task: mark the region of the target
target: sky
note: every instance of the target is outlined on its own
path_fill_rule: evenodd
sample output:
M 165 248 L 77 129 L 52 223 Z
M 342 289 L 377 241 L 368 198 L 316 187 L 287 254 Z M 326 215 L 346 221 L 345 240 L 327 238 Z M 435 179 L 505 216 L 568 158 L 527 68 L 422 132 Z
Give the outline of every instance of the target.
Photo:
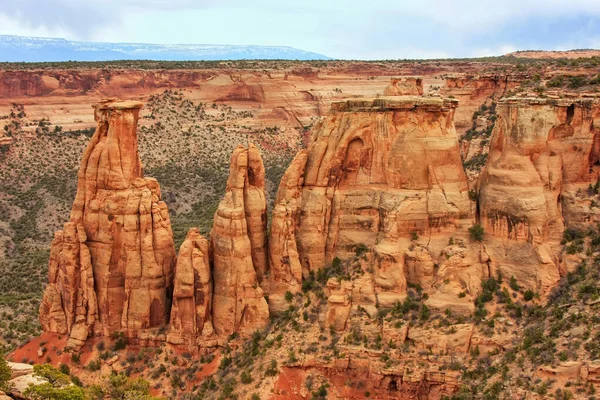
M 600 0 L 321 0 L 0 0 L 0 34 L 65 38 L 69 40 L 173 44 L 224 44 L 290 46 L 340 59 L 389 59 L 467 57 L 498 55 L 513 51 L 530 49 L 559 50 L 582 48 L 600 48 Z

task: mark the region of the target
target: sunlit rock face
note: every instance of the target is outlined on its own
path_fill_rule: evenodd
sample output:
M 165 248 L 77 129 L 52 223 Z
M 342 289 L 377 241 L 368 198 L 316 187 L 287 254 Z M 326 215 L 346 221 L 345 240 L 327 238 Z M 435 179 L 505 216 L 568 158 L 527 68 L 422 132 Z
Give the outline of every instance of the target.
M 269 313 L 267 303 L 259 283 L 266 271 L 267 263 L 266 233 L 267 223 L 264 187 L 264 169 L 262 159 L 256 146 L 250 145 L 248 149 L 242 146 L 235 149 L 231 158 L 230 173 L 224 198 L 219 205 L 215 214 L 213 228 L 211 232 L 211 244 L 214 264 L 213 273 L 214 288 L 213 297 L 213 322 L 216 333 L 220 335 L 236 332 L 250 333 L 265 326 L 268 321 Z
M 407 280 L 431 287 L 442 250 L 448 245 L 450 236 L 459 230 L 465 234 L 461 224 L 468 226 L 473 222 L 465 174 L 461 163 L 456 133 L 452 120 L 457 101 L 436 97 L 390 96 L 374 99 L 352 100 L 334 103 L 329 116 L 313 131 L 312 141 L 307 151 L 300 152 L 284 176 L 276 203 L 270 239 L 271 279 L 277 282 L 293 282 L 292 288 L 297 290 L 301 272 L 305 279 L 310 273 L 331 264 L 335 257 L 346 261 L 360 248 L 371 249 L 373 279 L 368 284 L 380 304 L 390 304 L 406 295 Z M 276 304 L 269 304 L 276 311 L 284 307 L 279 300 L 282 288 L 271 290 L 269 300 L 275 295 Z M 413 249 L 416 236 L 429 238 L 422 250 Z M 478 255 L 472 268 L 479 269 Z
M 560 243 L 565 227 L 584 228 L 587 223 L 596 219 L 595 214 L 585 193 L 590 183 L 595 183 L 598 176 L 598 162 L 600 154 L 600 111 L 597 100 L 557 100 L 526 98 L 509 98 L 499 102 L 497 108 L 498 118 L 493 131 L 488 164 L 481 177 L 478 204 L 479 219 L 489 237 L 485 247 L 494 267 L 507 276 L 513 276 L 529 288 L 546 293 L 559 281 L 562 247 Z
M 124 332 L 129 338 L 139 338 L 141 331 L 164 326 L 168 323 L 171 304 L 173 272 L 176 257 L 167 206 L 161 199 L 160 187 L 154 178 L 143 178 L 143 168 L 138 154 L 136 126 L 141 103 L 109 101 L 95 105 L 95 116 L 98 126 L 84 153 L 78 174 L 78 187 L 70 218 L 63 233 L 58 233 L 53 245 L 50 272 L 50 280 L 41 309 L 41 319 L 45 329 L 62 333 L 68 332 L 73 342 L 79 344 L 94 332 L 108 335 L 113 332 Z M 64 311 L 66 324 L 59 322 L 60 309 Z

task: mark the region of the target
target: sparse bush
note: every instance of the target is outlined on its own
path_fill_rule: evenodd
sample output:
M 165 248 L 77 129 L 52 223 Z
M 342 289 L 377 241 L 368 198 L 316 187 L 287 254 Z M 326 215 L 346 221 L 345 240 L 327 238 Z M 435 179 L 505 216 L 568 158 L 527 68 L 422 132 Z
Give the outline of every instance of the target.
M 483 241 L 484 234 L 484 230 L 482 226 L 478 224 L 476 224 L 471 227 L 468 230 L 472 239 L 479 242 Z

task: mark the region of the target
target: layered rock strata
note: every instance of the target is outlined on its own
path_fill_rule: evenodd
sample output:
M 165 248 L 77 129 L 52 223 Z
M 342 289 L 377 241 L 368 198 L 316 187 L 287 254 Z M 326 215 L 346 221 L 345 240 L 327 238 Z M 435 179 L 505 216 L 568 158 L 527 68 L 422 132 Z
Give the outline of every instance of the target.
M 214 217 L 214 222 L 211 234 L 211 246 L 213 254 L 213 278 L 214 282 L 213 305 L 213 322 L 216 333 L 220 335 L 236 332 L 250 333 L 265 326 L 269 316 L 268 306 L 259 282 L 266 270 L 267 265 L 266 242 L 266 201 L 264 191 L 264 168 L 258 149 L 251 144 L 247 149 L 241 145 L 234 150 L 231 160 L 230 171 L 225 196 L 219 205 Z
M 168 342 L 175 344 L 200 345 L 204 339 L 211 336 L 214 332 L 212 324 L 212 303 L 213 287 L 211 266 L 210 262 L 209 241 L 202 236 L 197 228 L 192 228 L 188 233 L 185 240 L 182 244 L 179 251 L 175 273 L 173 299 L 170 322 L 170 331 L 167 337 Z
M 284 176 L 276 202 L 271 233 L 271 266 L 269 298 L 279 299 L 283 290 L 278 284 L 292 282 L 287 290 L 298 290 L 300 271 L 304 277 L 332 263 L 333 259 L 349 260 L 359 248 L 372 249 L 373 281 L 379 304 L 390 304 L 406 295 L 407 281 L 431 286 L 434 279 L 433 266 L 449 242 L 449 237 L 463 225 L 471 225 L 471 207 L 465 175 L 460 158 L 456 133 L 452 120 L 457 102 L 450 99 L 403 96 L 333 102 L 331 114 L 313 131 L 312 142 L 307 152 L 300 152 Z M 428 243 L 424 251 L 411 250 L 417 236 L 426 236 Z M 476 255 L 474 265 L 460 265 L 462 269 L 475 268 L 470 274 L 474 278 L 482 276 Z M 282 308 L 278 303 L 270 304 L 272 309 Z
M 423 79 L 420 77 L 399 77 L 397 78 L 392 78 L 389 86 L 385 88 L 384 92 L 384 96 L 402 96 L 406 95 L 415 96 L 420 96 L 424 94 Z
M 481 177 L 478 204 L 478 216 L 486 233 L 491 235 L 486 244 L 486 250 L 491 259 L 492 266 L 503 272 L 504 276 L 513 276 L 528 288 L 546 293 L 559 281 L 562 247 L 560 242 L 565 227 L 583 228 L 596 218 L 587 191 L 589 183 L 595 183 L 598 179 L 600 151 L 600 105 L 597 100 L 559 100 L 524 98 L 508 98 L 499 102 L 496 109 L 498 117 L 493 131 L 488 164 Z
M 51 246 L 48 277 L 49 282 L 44 293 L 40 308 L 40 321 L 44 330 L 64 334 L 69 334 L 69 346 L 81 346 L 84 342 L 98 318 L 98 308 L 90 252 L 86 244 L 86 236 L 83 226 L 69 222 L 64 225 L 64 229 L 55 233 Z
M 50 280 L 40 310 L 40 318 L 45 330 L 68 334 L 74 343 L 81 342 L 91 333 L 108 335 L 114 332 L 124 332 L 128 337 L 135 338 L 142 330 L 164 326 L 168 323 L 171 306 L 173 272 L 175 253 L 168 208 L 161 198 L 160 187 L 155 179 L 143 177 L 143 168 L 138 154 L 136 126 L 141 102 L 121 102 L 109 100 L 95 105 L 95 116 L 98 126 L 85 151 L 78 174 L 78 187 L 70 218 L 63 233 L 58 233 L 53 243 L 50 265 Z

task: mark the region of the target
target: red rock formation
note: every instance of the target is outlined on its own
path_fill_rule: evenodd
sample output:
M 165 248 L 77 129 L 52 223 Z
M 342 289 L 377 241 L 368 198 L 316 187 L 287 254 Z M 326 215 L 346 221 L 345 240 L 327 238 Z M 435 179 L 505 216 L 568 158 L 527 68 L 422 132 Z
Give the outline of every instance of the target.
M 490 98 L 498 99 L 503 96 L 508 90 L 513 89 L 517 86 L 518 80 L 514 77 L 506 75 L 493 75 L 489 74 L 475 75 L 456 74 L 447 77 L 445 85 L 440 89 L 440 93 L 446 96 L 451 96 L 459 101 L 460 107 L 454 118 L 456 129 L 460 132 L 464 132 L 472 127 L 473 122 L 472 117 L 475 111 Z
M 93 276 L 76 283 L 70 276 L 69 268 L 59 266 L 56 282 L 68 281 L 75 293 L 83 284 L 94 288 L 97 301 L 97 314 L 95 301 L 88 300 L 87 304 L 77 301 L 80 307 L 88 307 L 87 313 L 81 312 L 76 315 L 87 314 L 86 329 L 81 328 L 69 318 L 71 307 L 64 299 L 60 307 L 65 310 L 67 330 L 73 339 L 83 340 L 93 332 L 105 334 L 122 331 L 129 337 L 138 337 L 142 330 L 166 325 L 169 317 L 175 253 L 167 205 L 160 200 L 160 189 L 157 181 L 151 178 L 144 178 L 137 148 L 136 124 L 141 103 L 106 101 L 95 106 L 95 117 L 98 123 L 97 129 L 85 151 L 78 174 L 78 188 L 71 215 L 72 226 L 76 226 L 79 233 L 79 255 L 84 254 L 89 250 Z M 66 254 L 73 259 L 78 252 L 63 244 L 62 250 L 54 250 L 55 254 Z M 59 307 L 42 304 L 41 321 L 48 321 L 48 311 Z M 46 298 L 53 299 L 52 275 Z M 47 330 L 64 329 L 53 323 L 46 323 Z M 82 271 L 88 271 L 88 266 L 80 261 Z M 73 235 L 63 236 L 71 243 Z M 53 268 L 51 259 L 51 276 Z
M 587 196 L 579 195 L 587 189 L 589 183 L 597 181 L 600 135 L 596 122 L 600 117 L 600 104 L 595 100 L 572 100 L 522 99 L 510 98 L 500 102 L 497 107 L 498 118 L 493 133 L 488 164 L 481 177 L 478 209 L 481 222 L 485 230 L 491 237 L 485 248 L 492 260 L 492 264 L 507 276 L 513 275 L 525 286 L 545 293 L 556 284 L 559 278 L 560 254 L 562 250 L 560 243 L 565 225 L 582 228 L 594 217 Z
M 229 177 L 225 196 L 219 205 L 214 218 L 214 224 L 211 233 L 211 244 L 214 260 L 213 277 L 214 283 L 213 306 L 213 322 L 216 333 L 220 335 L 238 332 L 243 334 L 250 333 L 266 325 L 270 313 L 259 282 L 266 269 L 266 204 L 264 192 L 264 168 L 257 148 L 250 144 L 248 150 L 241 145 L 235 149 L 232 156 Z
M 72 222 L 68 222 L 64 225 L 64 230 L 56 232 L 55 237 L 52 243 L 49 265 L 49 283 L 45 291 L 40 307 L 40 322 L 44 330 L 64 334 L 69 334 L 69 340 L 67 345 L 72 347 L 81 346 L 84 342 L 97 320 L 98 307 L 94 287 L 94 279 L 89 248 L 85 245 L 86 237 L 83 227 Z
M 212 320 L 212 298 L 213 290 L 212 273 L 210 265 L 209 242 L 202 236 L 197 228 L 192 228 L 188 233 L 185 240 L 180 248 L 175 273 L 173 299 L 173 303 L 171 311 L 170 330 L 167 339 L 170 343 L 177 344 L 197 345 L 201 343 L 203 337 L 208 337 L 213 333 Z
M 435 264 L 443 264 L 442 251 L 448 246 L 450 235 L 466 236 L 466 227 L 471 225 L 468 191 L 452 119 L 456 102 L 448 99 L 398 96 L 333 103 L 332 112 L 313 132 L 313 139 L 307 153 L 300 152 L 284 176 L 274 210 L 270 241 L 271 266 L 268 289 L 271 309 L 280 312 L 285 306 L 281 299 L 286 284 L 292 283 L 287 290 L 298 291 L 300 267 L 304 276 L 329 265 L 335 257 L 345 261 L 355 257 L 355 249 L 363 247 L 373 251 L 367 262 L 373 267 L 373 277 L 337 287 L 331 286 L 327 322 L 337 330 L 343 329 L 349 310 L 362 302 L 361 307 L 368 309 L 376 303 L 387 305 L 405 297 L 407 281 L 429 288 L 434 292 L 429 301 L 435 306 L 446 307 L 450 294 L 454 297 L 475 279 L 480 279 L 485 273 L 478 259 L 478 250 L 462 246 L 470 264 L 455 261 L 447 265 L 448 283 L 441 284 L 436 278 Z M 428 244 L 414 249 L 414 235 L 425 235 L 428 239 Z M 372 299 L 365 293 L 377 293 Z M 475 286 L 473 296 L 480 289 Z
M 296 156 L 282 178 L 278 190 L 272 215 L 269 241 L 270 273 L 267 281 L 269 297 L 269 309 L 273 312 L 280 312 L 287 308 L 287 304 L 284 300 L 284 296 L 287 291 L 294 293 L 300 292 L 302 281 L 302 267 L 300 263 L 296 241 L 296 230 L 300 209 L 300 198 L 303 182 L 306 162 L 308 154 L 306 150 L 302 150 Z
M 418 96 L 423 95 L 424 91 L 423 86 L 423 79 L 419 77 L 402 77 L 400 78 L 392 78 L 391 83 L 384 91 L 384 96 L 398 96 L 407 95 Z
M 300 221 L 297 234 L 304 272 L 319 269 L 335 257 L 349 254 L 356 245 L 364 244 L 370 247 L 389 238 L 409 237 L 411 233 L 427 234 L 443 230 L 470 213 L 465 177 L 459 157 L 456 137 L 452 124 L 452 113 L 456 103 L 436 98 L 397 97 L 334 103 L 330 117 L 316 131 L 309 151 L 302 195 L 302 207 L 305 214 Z M 387 253 L 381 245 L 382 255 Z

